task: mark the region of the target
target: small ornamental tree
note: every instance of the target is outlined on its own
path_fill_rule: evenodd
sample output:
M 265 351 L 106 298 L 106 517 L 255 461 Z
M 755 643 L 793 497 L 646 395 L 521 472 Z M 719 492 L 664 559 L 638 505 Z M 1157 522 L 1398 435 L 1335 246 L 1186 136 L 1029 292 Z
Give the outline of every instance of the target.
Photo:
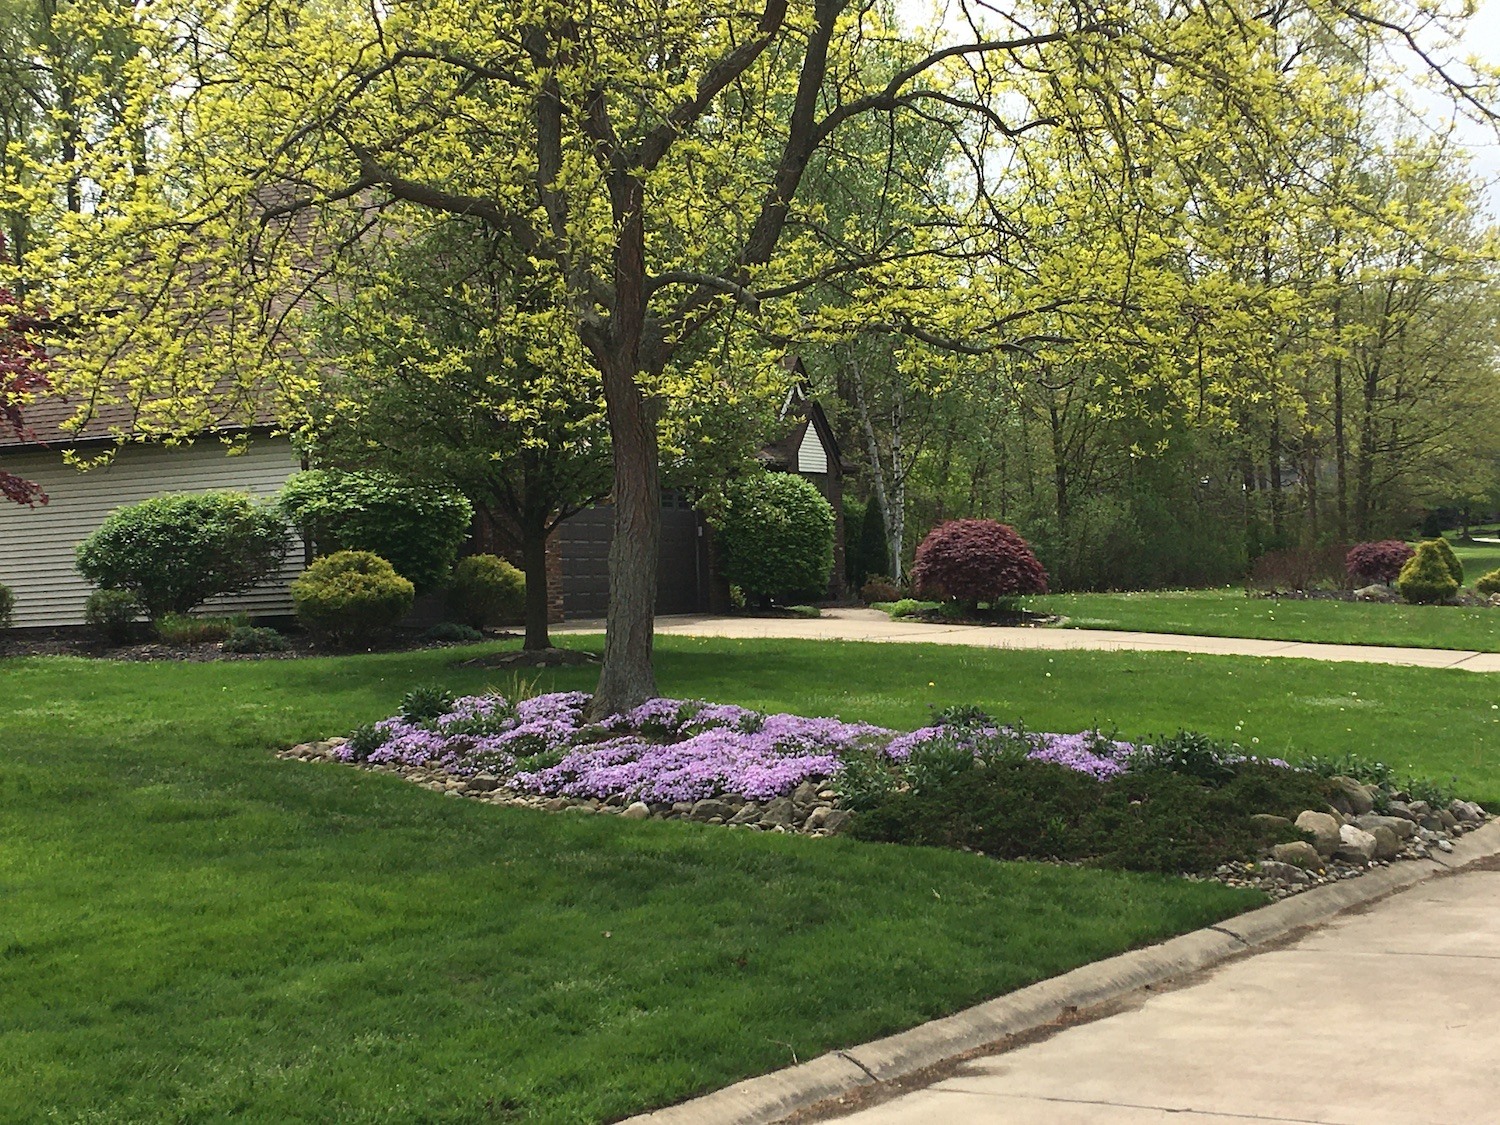
M 1405 601 L 1415 604 L 1433 604 L 1447 601 L 1457 593 L 1459 584 L 1448 567 L 1436 542 L 1428 541 L 1419 544 L 1412 559 L 1404 565 L 1395 583 L 1396 589 Z
M 39 317 L 25 315 L 15 294 L 8 288 L 0 285 L 0 427 L 11 431 L 19 441 L 31 440 L 33 436 L 23 420 L 23 406 L 33 396 L 48 389 L 49 384 L 45 374 L 46 352 L 35 335 Z M 47 503 L 47 497 L 39 485 L 0 468 L 0 497 L 12 502 L 29 506 Z M 0 265 L 6 261 L 6 241 L 0 233 Z
M 1046 572 L 1025 540 L 1009 526 L 991 520 L 966 519 L 947 522 L 933 529 L 918 548 L 912 573 L 913 585 L 918 595 L 955 602 L 973 612 L 982 601 L 991 603 L 1028 594 L 1046 594 L 1048 587 Z
M 1465 576 L 1463 565 L 1445 537 L 1440 536 L 1429 541 L 1426 545 L 1430 545 L 1441 560 L 1456 584 L 1460 587 L 1464 584 Z
M 398 574 L 410 580 L 419 592 L 441 586 L 451 573 L 460 546 L 468 535 L 473 515 L 472 504 L 456 492 L 409 483 L 394 475 L 375 471 L 312 470 L 292 475 L 277 498 L 282 511 L 321 555 L 345 551 L 370 552 L 389 562 Z
M 826 590 L 832 568 L 835 516 L 831 506 L 813 484 L 796 474 L 763 472 L 742 478 L 726 487 L 724 505 L 715 523 L 720 568 L 725 578 L 762 605 L 798 597 L 819 597 Z
M 1346 569 L 1349 577 L 1355 585 L 1367 585 L 1377 583 L 1389 585 L 1395 581 L 1404 566 L 1413 556 L 1415 552 L 1411 546 L 1401 540 L 1385 540 L 1360 543 L 1350 548 L 1346 556 Z
M 99 588 L 130 591 L 153 622 L 168 612 L 185 614 L 211 597 L 246 591 L 278 570 L 286 557 L 288 528 L 272 506 L 258 503 L 244 493 L 167 494 L 116 510 L 76 548 L 76 566 L 81 575 Z

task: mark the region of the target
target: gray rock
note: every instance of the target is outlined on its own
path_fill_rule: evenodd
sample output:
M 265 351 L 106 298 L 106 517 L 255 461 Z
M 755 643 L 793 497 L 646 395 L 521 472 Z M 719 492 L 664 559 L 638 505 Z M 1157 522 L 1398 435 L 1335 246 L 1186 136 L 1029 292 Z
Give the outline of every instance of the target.
M 1273 859 L 1259 862 L 1255 867 L 1258 875 L 1278 881 L 1287 883 L 1302 884 L 1308 882 L 1310 877 L 1302 867 Z
M 1439 839 L 1434 842 L 1433 846 L 1439 850 L 1446 853 L 1451 853 L 1454 849 L 1453 843 L 1446 839 Z
M 729 820 L 734 814 L 733 808 L 725 801 L 710 798 L 697 801 L 690 809 L 690 818 L 697 821 L 708 821 L 718 817 L 721 821 Z
M 650 807 L 645 802 L 636 801 L 626 806 L 620 815 L 623 819 L 632 820 L 641 820 L 648 819 L 651 815 Z
M 1398 596 L 1393 589 L 1385 585 L 1377 583 L 1355 590 L 1353 595 L 1356 601 L 1369 602 L 1392 603 L 1398 600 Z
M 1260 833 L 1268 833 L 1277 829 L 1291 826 L 1292 821 L 1288 818 L 1272 814 L 1259 813 L 1250 815 L 1249 819 Z
M 770 828 L 790 828 L 793 822 L 793 812 L 792 801 L 786 797 L 778 797 L 767 803 L 758 821 L 761 825 Z
M 1389 860 L 1397 858 L 1401 853 L 1403 846 L 1403 841 L 1391 828 L 1381 825 L 1368 830 L 1375 841 L 1374 858 L 1378 860 Z
M 824 832 L 830 835 L 837 835 L 847 826 L 852 814 L 847 810 L 834 808 L 829 810 L 828 814 L 824 820 L 823 827 Z
M 1377 828 L 1384 828 L 1392 832 L 1401 840 L 1410 839 L 1417 831 L 1417 825 L 1410 820 L 1395 816 L 1388 816 L 1372 813 L 1357 817 L 1354 825 L 1366 831 L 1373 832 Z
M 1389 815 L 1416 823 L 1420 822 L 1420 817 L 1413 811 L 1408 803 L 1397 800 L 1388 801 L 1387 811 Z
M 1427 802 L 1418 800 L 1409 802 L 1408 806 L 1414 818 L 1419 822 L 1424 818 L 1432 813 L 1432 809 Z
M 819 785 L 810 780 L 806 780 L 797 786 L 791 797 L 792 803 L 800 808 L 807 808 L 816 804 L 818 800 Z
M 1312 844 L 1304 841 L 1296 841 L 1277 845 L 1272 849 L 1275 861 L 1308 870 L 1318 870 L 1324 867 L 1325 861 Z
M 1378 843 L 1374 835 L 1352 825 L 1343 825 L 1340 830 L 1340 838 L 1339 845 L 1335 853 L 1336 857 L 1350 863 L 1365 864 L 1374 858 Z
M 477 793 L 486 793 L 491 792 L 498 788 L 500 784 L 499 780 L 495 775 L 482 773 L 468 780 L 463 787 L 466 792 Z
M 671 813 L 675 816 L 680 816 L 684 817 L 690 815 L 694 806 L 694 802 L 681 801 L 679 802 L 674 802 L 671 807 Z
M 758 802 L 749 801 L 737 812 L 730 819 L 728 823 L 732 825 L 740 825 L 757 822 L 761 815 L 761 808 Z
M 1445 829 L 1445 825 L 1439 816 L 1432 813 L 1428 813 L 1421 818 L 1421 827 L 1431 832 L 1437 833 L 1441 832 Z
M 1459 822 L 1456 816 L 1446 809 L 1436 811 L 1436 815 L 1442 824 L 1443 828 L 1450 830 L 1456 827 Z
M 1487 818 L 1485 812 L 1481 806 L 1473 802 L 1461 800 L 1455 800 L 1449 805 L 1450 810 L 1460 822 L 1474 824 L 1484 824 Z
M 1314 836 L 1313 844 L 1319 855 L 1325 858 L 1331 858 L 1339 848 L 1341 827 L 1338 821 L 1330 814 L 1307 810 L 1298 815 L 1294 823 L 1297 828 L 1310 833 Z
M 806 831 L 818 831 L 823 829 L 829 814 L 833 811 L 829 806 L 821 805 L 814 808 L 808 816 L 803 826 Z
M 1372 812 L 1374 808 L 1374 787 L 1366 785 L 1346 776 L 1335 776 L 1331 780 L 1348 803 L 1352 814 L 1356 816 Z
M 547 800 L 543 806 L 543 810 L 551 812 L 559 812 L 569 807 L 571 803 L 568 798 L 558 797 Z
M 1494 608 L 1500 608 L 1500 591 L 1489 596 L 1486 602 L 1487 606 Z

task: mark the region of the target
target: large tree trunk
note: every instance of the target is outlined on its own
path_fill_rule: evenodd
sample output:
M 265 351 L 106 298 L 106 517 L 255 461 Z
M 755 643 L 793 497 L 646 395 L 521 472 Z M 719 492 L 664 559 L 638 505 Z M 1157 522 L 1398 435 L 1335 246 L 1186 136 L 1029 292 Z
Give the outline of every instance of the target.
M 523 528 L 522 553 L 526 582 L 524 651 L 544 651 L 550 648 L 549 619 L 550 608 L 547 569 L 547 543 L 549 534 L 544 520 L 540 527 L 530 526 Z

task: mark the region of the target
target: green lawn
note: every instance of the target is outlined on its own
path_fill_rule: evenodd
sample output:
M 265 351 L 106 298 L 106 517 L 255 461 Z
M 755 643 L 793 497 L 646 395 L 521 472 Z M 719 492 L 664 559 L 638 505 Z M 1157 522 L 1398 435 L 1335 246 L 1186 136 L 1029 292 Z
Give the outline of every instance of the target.
M 1249 596 L 1239 587 L 1209 590 L 1053 595 L 1025 599 L 1026 609 L 1067 617 L 1066 627 L 1298 641 L 1467 650 L 1500 652 L 1500 612 L 1487 607 L 1415 606 L 1316 600 L 1283 599 Z M 1500 543 L 1454 546 L 1464 565 L 1467 583 L 1500 566 Z
M 10 694 L 0 739 L 0 1121 L 591 1121 L 617 1117 L 915 1023 L 1109 953 L 1213 921 L 1257 901 L 1224 888 L 1096 871 L 993 862 L 962 854 L 740 833 L 693 825 L 550 816 L 447 799 L 381 775 L 274 760 L 268 748 L 331 733 L 390 712 L 407 686 L 438 679 L 461 691 L 507 686 L 502 675 L 446 668 L 451 651 L 371 657 L 221 664 L 112 664 L 55 658 L 0 662 Z M 1500 796 L 1500 719 L 1487 678 L 1467 673 L 1145 654 L 984 652 L 931 647 L 665 639 L 660 648 L 663 691 L 911 727 L 948 702 L 976 702 L 1035 727 L 1074 730 L 1097 720 L 1135 735 L 1185 725 L 1260 741 L 1258 749 L 1356 750 L 1461 781 L 1478 798 Z M 540 686 L 588 687 L 587 669 L 544 675 Z

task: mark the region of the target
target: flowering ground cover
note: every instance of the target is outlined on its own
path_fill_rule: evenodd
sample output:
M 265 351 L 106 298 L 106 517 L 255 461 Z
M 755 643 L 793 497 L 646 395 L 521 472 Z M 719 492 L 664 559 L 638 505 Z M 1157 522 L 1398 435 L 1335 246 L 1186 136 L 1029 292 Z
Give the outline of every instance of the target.
M 488 669 L 448 667 L 452 652 L 433 651 L 283 662 L 156 665 L 44 658 L 0 662 L 9 693 L 0 726 L 0 1120 L 605 1121 L 916 1023 L 1098 957 L 1215 921 L 1259 900 L 1218 886 L 1105 871 L 993 862 L 966 854 L 644 821 L 550 816 L 443 798 L 385 775 L 278 762 L 267 751 L 388 717 L 411 686 L 438 680 L 459 694 L 518 693 Z M 901 731 L 923 726 L 934 708 L 969 702 L 1038 730 L 1119 729 L 1131 738 L 1186 726 L 1271 751 L 1381 752 L 1398 768 L 1448 778 L 1486 803 L 1500 795 L 1496 716 L 1483 677 L 1461 672 L 1133 653 L 984 652 L 915 646 L 661 639 L 657 662 L 663 690 L 776 714 L 831 715 Z M 539 686 L 562 692 L 590 687 L 590 669 L 546 671 Z

